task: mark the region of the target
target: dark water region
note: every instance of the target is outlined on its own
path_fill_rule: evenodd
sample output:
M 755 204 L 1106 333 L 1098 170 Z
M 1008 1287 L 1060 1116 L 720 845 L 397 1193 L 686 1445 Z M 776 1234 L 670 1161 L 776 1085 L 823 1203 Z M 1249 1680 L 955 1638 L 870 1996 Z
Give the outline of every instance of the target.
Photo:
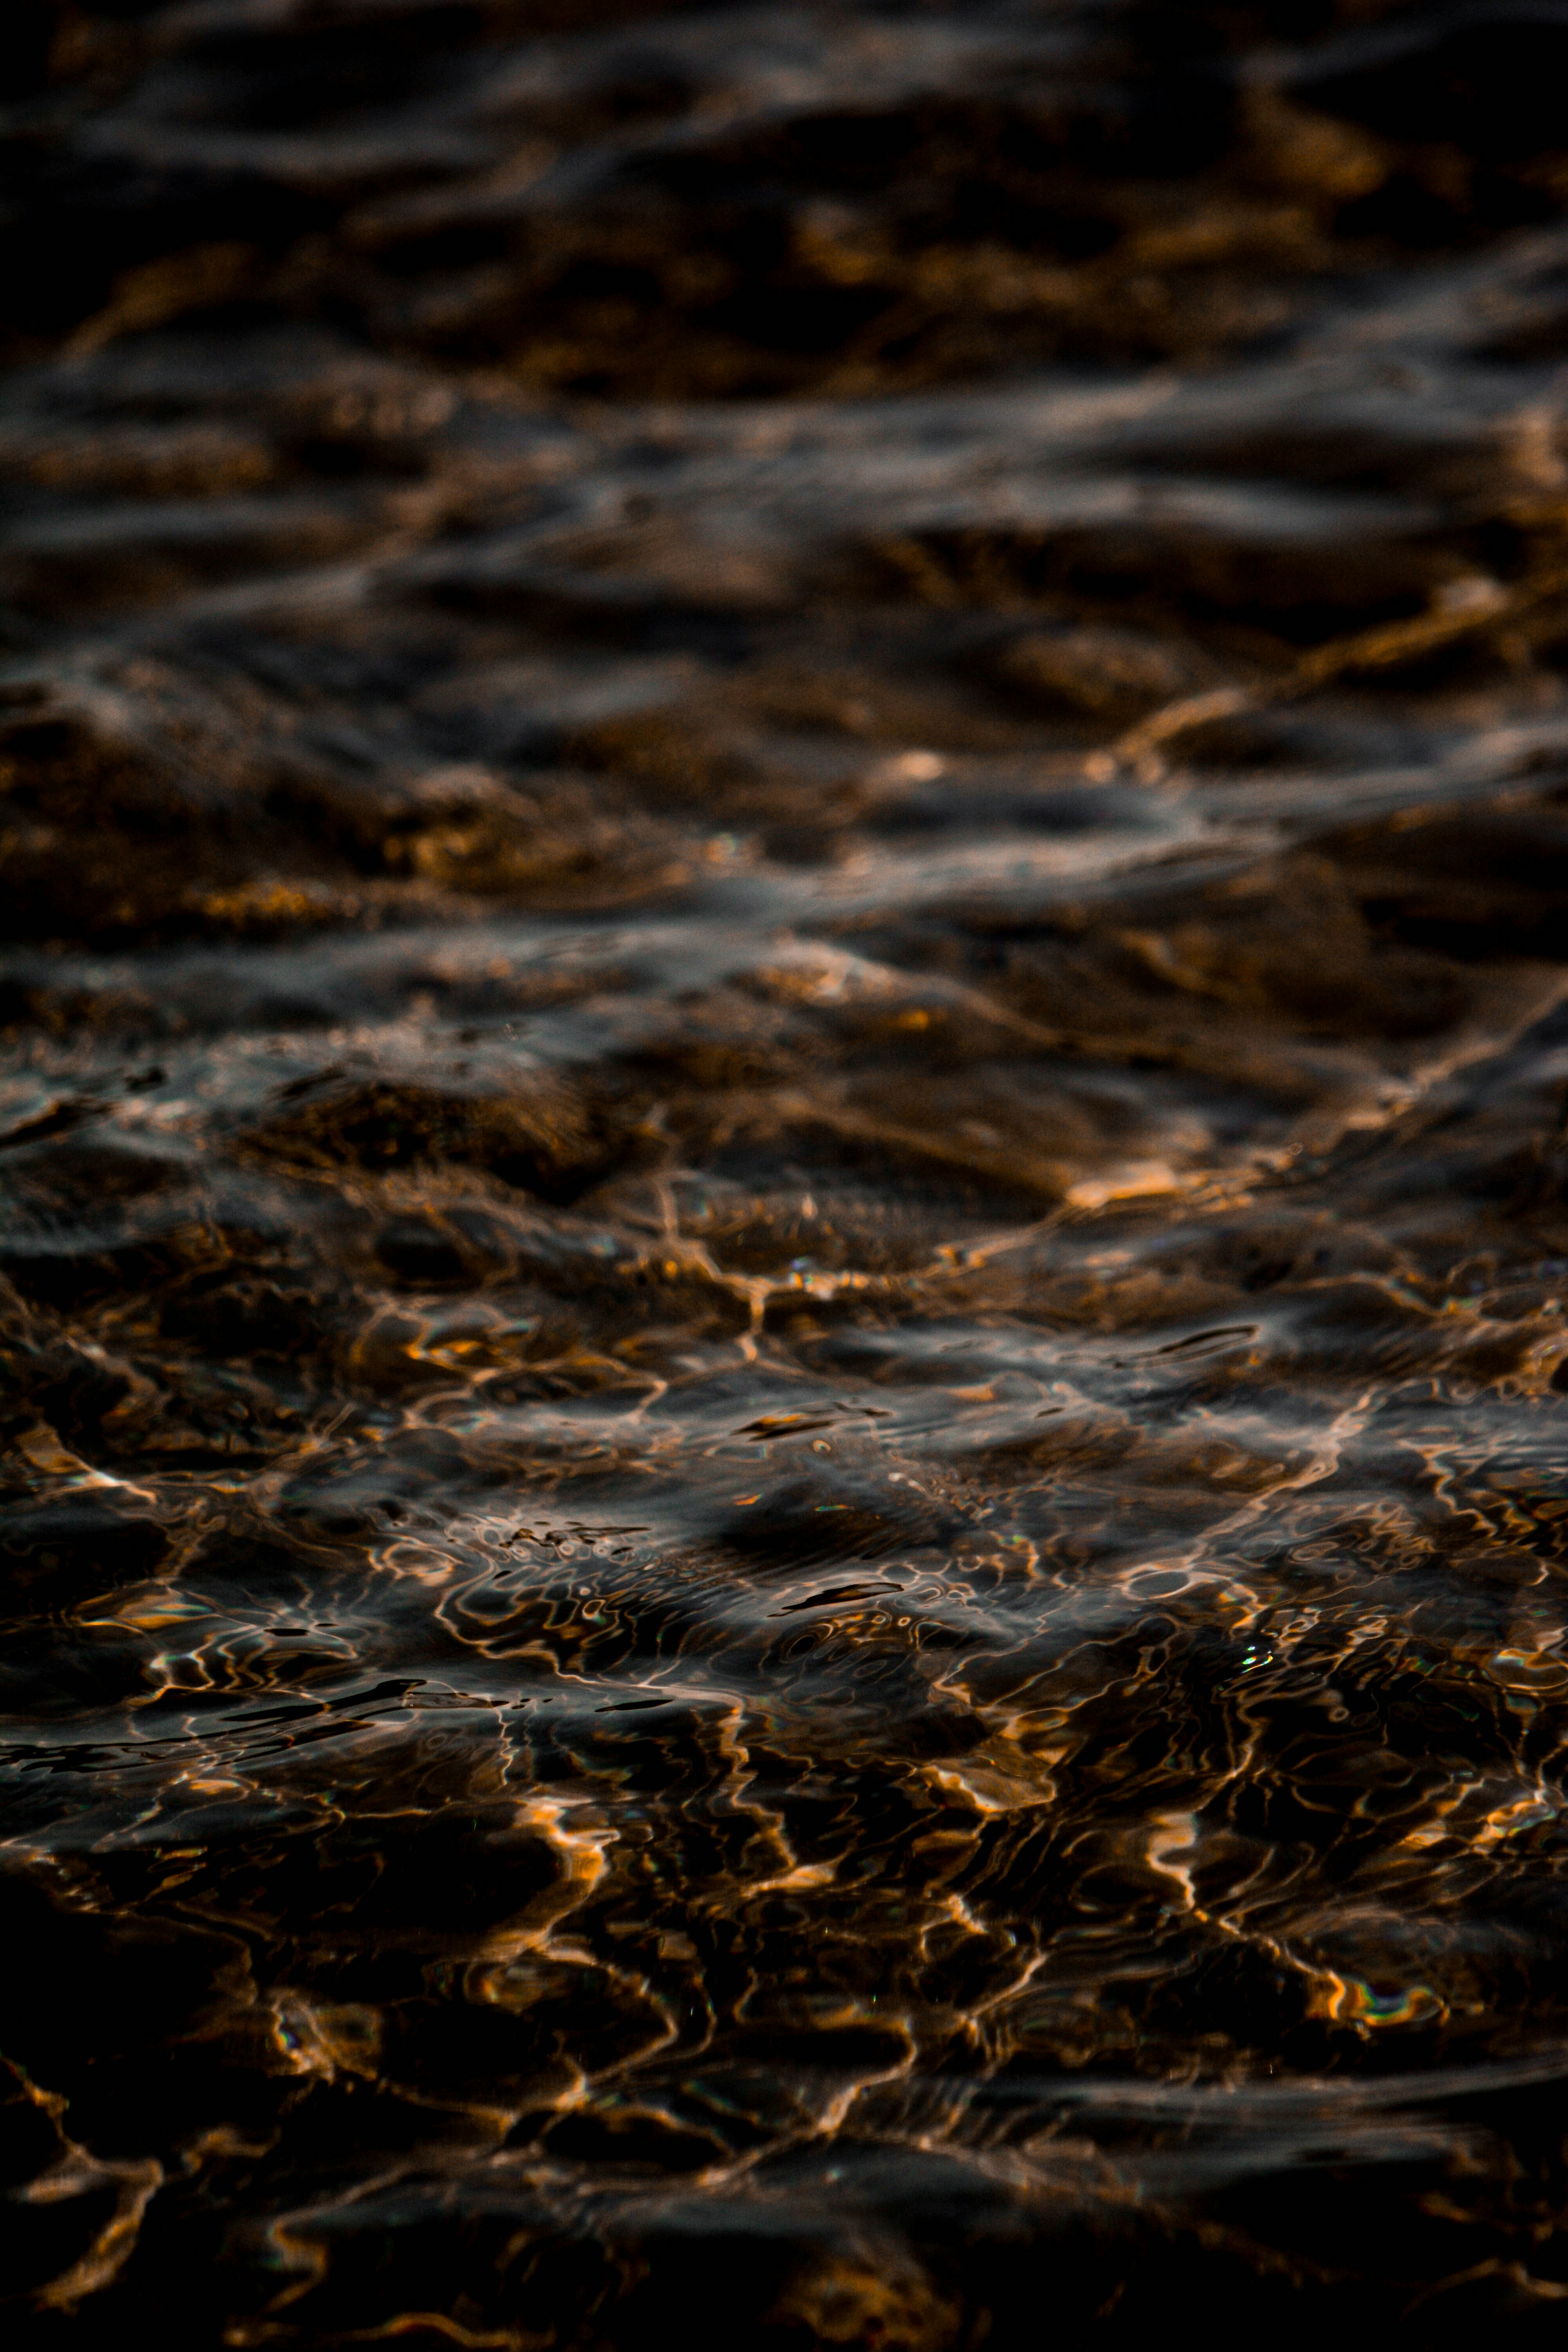
M 1563 0 L 660 7 L 655 0 L 14 0 L 6 26 L 0 1028 L 3 2324 L 29 2347 L 506 2347 L 509 2352 L 954 2352 L 1164 2341 L 1177 2326 L 1279 2345 L 1560 2341 L 1568 2274 L 1568 16 Z

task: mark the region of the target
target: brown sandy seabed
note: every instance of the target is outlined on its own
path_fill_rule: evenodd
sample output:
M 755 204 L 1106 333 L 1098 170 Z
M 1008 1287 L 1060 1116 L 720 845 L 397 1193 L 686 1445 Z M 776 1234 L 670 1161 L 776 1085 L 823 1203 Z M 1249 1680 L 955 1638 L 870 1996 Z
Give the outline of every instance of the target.
M 31 2 L 12 19 L 6 170 L 0 1177 L 4 1191 L 4 2270 L 11 2340 L 54 2345 L 963 2347 L 1141 2342 L 1176 2325 L 1353 2342 L 1558 2341 L 1567 2297 L 1568 1882 L 1561 1756 L 1568 1722 L 1568 7 L 1537 5 L 644 8 L 240 0 L 89 14 Z

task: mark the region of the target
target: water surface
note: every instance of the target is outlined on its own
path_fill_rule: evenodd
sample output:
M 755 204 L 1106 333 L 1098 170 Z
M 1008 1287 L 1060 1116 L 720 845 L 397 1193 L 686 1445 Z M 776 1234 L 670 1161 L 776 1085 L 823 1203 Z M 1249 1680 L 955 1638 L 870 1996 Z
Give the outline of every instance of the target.
M 8 94 L 0 1131 L 4 2277 L 10 2326 L 40 2344 L 228 2346 L 962 2348 L 1146 2343 L 1184 2326 L 1436 2344 L 1479 2325 L 1555 2341 L 1568 2282 L 1562 2099 L 1568 2076 L 1568 584 L 1567 8 L 1528 5 L 573 6 L 395 0 L 101 0 L 102 15 L 26 8 Z

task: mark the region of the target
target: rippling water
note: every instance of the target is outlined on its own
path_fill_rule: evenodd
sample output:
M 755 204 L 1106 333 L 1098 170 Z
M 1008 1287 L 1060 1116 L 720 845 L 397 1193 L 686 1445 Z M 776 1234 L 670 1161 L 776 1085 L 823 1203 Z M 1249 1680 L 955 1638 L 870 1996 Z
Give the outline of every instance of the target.
M 28 2343 L 463 2347 L 973 2352 L 1263 2327 L 1279 2342 L 1559 2338 L 1568 2285 L 1568 9 L 1553 0 L 712 7 L 436 0 L 29 0 L 9 37 L 0 852 L 0 1412 L 5 2309 Z

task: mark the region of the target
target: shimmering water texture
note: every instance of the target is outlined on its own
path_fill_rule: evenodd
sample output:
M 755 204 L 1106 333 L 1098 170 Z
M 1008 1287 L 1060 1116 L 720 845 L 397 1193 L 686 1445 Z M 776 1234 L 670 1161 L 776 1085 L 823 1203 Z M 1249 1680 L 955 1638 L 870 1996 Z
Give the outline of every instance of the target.
M 1558 2344 L 1568 2317 L 1568 7 L 1529 5 L 640 8 L 395 0 L 96 0 L 103 14 L 16 0 L 6 172 L 0 1162 L 2 2325 L 26 2345 L 916 2352 L 1206 2341 Z

